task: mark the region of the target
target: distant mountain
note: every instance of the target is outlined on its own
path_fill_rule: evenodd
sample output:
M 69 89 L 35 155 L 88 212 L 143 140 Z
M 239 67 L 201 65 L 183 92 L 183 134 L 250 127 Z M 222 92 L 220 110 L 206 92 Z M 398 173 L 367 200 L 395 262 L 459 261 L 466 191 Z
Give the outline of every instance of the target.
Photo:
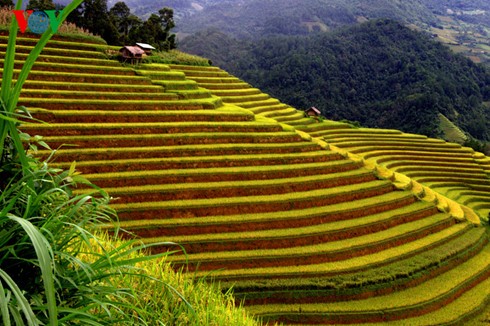
M 215 5 L 227 6 L 238 5 L 247 0 L 122 0 L 125 2 L 134 14 L 144 19 L 153 13 L 164 7 L 169 7 L 173 9 L 178 23 L 183 19 L 193 16 L 201 12 L 206 8 L 210 6 L 217 6 Z M 121 0 L 108 0 L 108 8 L 112 7 L 117 2 Z
M 442 136 L 438 114 L 442 114 L 462 129 L 478 139 L 490 140 L 490 110 L 482 104 L 490 99 L 490 71 L 483 66 L 474 64 L 468 59 L 453 53 L 447 48 L 427 35 L 412 30 L 399 23 L 389 20 L 373 20 L 366 23 L 334 32 L 308 36 L 277 36 L 248 42 L 231 38 L 219 31 L 201 32 L 183 41 L 182 48 L 191 49 L 193 45 L 222 67 L 285 102 L 299 108 L 305 108 L 313 105 L 319 108 L 327 118 L 338 120 L 345 119 L 358 121 L 365 126 L 383 128 L 395 128 L 409 132 L 425 134 L 431 136 Z
M 381 0 L 311 0 L 307 1 L 287 0 L 250 0 L 246 1 L 237 1 L 206 3 L 198 15 L 188 16 L 180 21 L 179 32 L 194 33 L 207 28 L 216 28 L 234 37 L 253 37 L 278 34 L 291 35 L 306 34 L 317 31 L 323 31 L 359 22 L 367 19 L 383 17 L 408 22 L 416 22 L 422 25 L 429 25 L 438 23 L 436 17 L 418 0 L 407 1 Z

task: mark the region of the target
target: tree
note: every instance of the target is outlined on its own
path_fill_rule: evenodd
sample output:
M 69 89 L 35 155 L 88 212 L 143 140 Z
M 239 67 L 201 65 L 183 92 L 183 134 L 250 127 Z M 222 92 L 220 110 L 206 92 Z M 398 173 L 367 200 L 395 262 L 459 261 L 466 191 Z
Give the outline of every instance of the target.
M 130 42 L 131 38 L 130 35 L 130 31 L 141 26 L 143 22 L 136 16 L 130 13 L 130 9 L 124 2 L 120 1 L 115 4 L 109 11 L 109 16 L 113 25 L 116 29 L 118 33 L 118 40 L 120 45 Z
M 26 9 L 31 10 L 52 10 L 56 9 L 56 7 L 52 0 L 30 0 L 28 5 Z
M 13 7 L 14 5 L 13 1 L 11 0 L 0 0 L 0 7 Z
M 173 9 L 166 7 L 159 10 L 159 15 L 162 27 L 163 27 L 163 32 L 162 39 L 158 41 L 162 42 L 162 46 L 159 48 L 162 50 L 168 51 L 168 50 L 176 48 L 175 38 L 175 34 L 170 34 L 170 30 L 175 27 L 174 14 Z
M 114 26 L 109 18 L 109 15 L 107 7 L 107 0 L 85 0 L 69 18 L 70 22 L 74 23 L 78 26 L 89 30 L 91 33 L 99 35 L 110 44 L 114 44 L 118 43 L 118 33 L 115 26 Z
M 175 34 L 170 34 L 170 30 L 175 27 L 175 24 L 173 16 L 173 9 L 169 8 L 163 8 L 159 10 L 158 14 L 152 14 L 143 24 L 140 28 L 138 33 L 141 40 L 154 45 L 158 49 L 162 51 L 167 51 L 176 47 L 175 42 Z

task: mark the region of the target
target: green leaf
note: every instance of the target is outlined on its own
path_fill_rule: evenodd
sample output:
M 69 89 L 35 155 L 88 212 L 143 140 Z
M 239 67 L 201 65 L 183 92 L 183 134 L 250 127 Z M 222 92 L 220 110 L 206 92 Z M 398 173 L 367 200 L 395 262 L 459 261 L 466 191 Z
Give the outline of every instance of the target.
M 0 279 L 2 279 L 13 293 L 17 301 L 18 305 L 23 312 L 29 325 L 32 326 L 37 326 L 41 325 L 37 317 L 36 317 L 27 300 L 23 294 L 22 291 L 15 282 L 4 270 L 0 269 Z
M 34 247 L 40 267 L 47 304 L 50 325 L 54 326 L 58 325 L 58 317 L 55 286 L 54 283 L 54 278 L 52 265 L 54 264 L 53 259 L 53 255 L 50 244 L 37 228 L 29 221 L 9 214 L 9 218 L 17 223 L 22 227 L 29 237 Z

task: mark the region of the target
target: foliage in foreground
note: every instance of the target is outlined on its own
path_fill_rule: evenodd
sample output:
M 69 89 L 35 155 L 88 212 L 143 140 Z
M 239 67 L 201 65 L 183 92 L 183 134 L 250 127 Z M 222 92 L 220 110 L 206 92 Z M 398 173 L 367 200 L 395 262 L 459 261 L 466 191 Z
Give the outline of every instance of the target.
M 35 166 L 36 161 L 32 158 L 30 169 L 20 178 L 14 175 L 0 194 L 1 209 L 0 216 L 0 313 L 4 325 L 39 325 L 46 324 L 55 325 L 76 322 L 80 322 L 93 325 L 102 325 L 115 319 L 116 315 L 108 313 L 107 307 L 119 305 L 117 298 L 129 295 L 127 290 L 117 288 L 103 282 L 111 276 L 120 274 L 121 266 L 129 266 L 133 260 L 126 257 L 133 250 L 124 245 L 109 251 L 96 252 L 97 243 L 91 232 L 99 220 L 107 220 L 112 218 L 114 214 L 107 206 L 108 196 L 96 199 L 88 195 L 73 196 L 70 187 L 78 178 L 73 169 L 64 172 L 51 168 L 45 162 Z M 89 252 L 85 250 L 86 244 L 91 244 Z M 90 256 L 90 260 L 81 258 Z
M 222 293 L 218 284 L 203 278 L 198 278 L 193 275 L 174 270 L 170 264 L 163 259 L 145 260 L 135 265 L 139 268 L 139 274 L 127 274 L 115 277 L 110 281 L 118 287 L 131 289 L 131 296 L 124 297 L 124 313 L 130 317 L 127 324 L 132 325 L 137 322 L 141 325 L 236 325 L 253 326 L 262 324 L 249 316 L 243 307 L 237 305 L 231 291 Z M 124 243 L 110 238 L 106 235 L 102 235 L 103 241 L 106 245 L 119 247 Z M 140 251 L 132 253 L 131 257 L 137 258 L 144 257 L 144 252 Z

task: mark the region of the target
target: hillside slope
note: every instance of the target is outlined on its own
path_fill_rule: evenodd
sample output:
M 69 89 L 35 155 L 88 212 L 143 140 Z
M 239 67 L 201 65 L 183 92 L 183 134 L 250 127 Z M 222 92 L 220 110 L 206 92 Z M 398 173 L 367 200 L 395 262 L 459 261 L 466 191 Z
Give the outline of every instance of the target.
M 55 164 L 67 168 L 75 159 L 79 170 L 114 197 L 112 206 L 118 211 L 121 225 L 148 243 L 162 240 L 178 242 L 188 253 L 172 255 L 173 263 L 199 275 L 213 274 L 227 288 L 233 285 L 238 298 L 244 298 L 249 311 L 267 320 L 291 323 L 356 323 L 385 321 L 459 323 L 485 308 L 490 290 L 490 275 L 488 235 L 474 211 L 428 189 L 421 184 L 321 139 L 314 132 L 351 129 L 349 125 L 330 121 L 323 123 L 303 117 L 301 113 L 215 67 L 145 65 L 132 69 L 106 59 L 101 48 L 95 45 L 64 41 L 50 43 L 31 75 L 20 100 L 49 125 L 26 121 L 21 128 L 31 134 L 41 134 L 57 150 Z M 457 145 L 435 144 L 447 157 L 464 155 L 469 163 L 488 174 L 488 159 Z M 400 133 L 400 137 L 428 148 L 434 141 Z M 18 43 L 21 54 L 33 46 L 33 39 L 19 38 Z M 479 171 L 468 171 L 469 176 L 483 177 Z M 38 151 L 38 155 L 47 156 L 50 152 Z M 24 56 L 19 54 L 19 66 Z
M 442 114 L 459 127 L 477 139 L 490 140 L 490 109 L 482 104 L 490 99 L 490 72 L 483 66 L 474 64 L 464 57 L 453 54 L 449 49 L 421 34 L 413 31 L 396 22 L 388 20 L 377 20 L 333 33 L 309 37 L 281 37 L 264 39 L 251 43 L 229 39 L 220 34 L 201 34 L 197 37 L 191 37 L 182 44 L 200 55 L 207 56 L 234 74 L 287 103 L 299 108 L 314 106 L 320 109 L 325 117 L 336 120 L 346 119 L 356 121 L 367 127 L 392 128 L 407 132 L 424 134 L 433 137 L 443 136 L 439 123 L 438 113 Z

